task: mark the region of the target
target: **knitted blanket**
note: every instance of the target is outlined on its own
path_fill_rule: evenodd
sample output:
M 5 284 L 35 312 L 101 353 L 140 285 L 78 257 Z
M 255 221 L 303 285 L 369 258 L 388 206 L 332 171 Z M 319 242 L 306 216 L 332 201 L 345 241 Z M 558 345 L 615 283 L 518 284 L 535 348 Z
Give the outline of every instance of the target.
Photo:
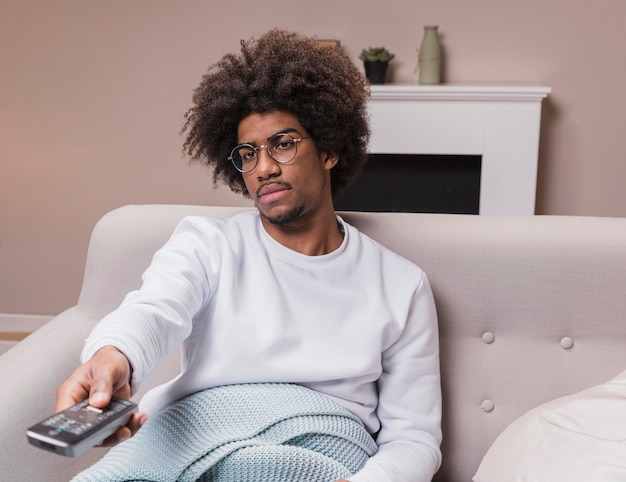
M 152 418 L 130 439 L 114 447 L 97 463 L 74 478 L 73 482 L 130 481 L 177 482 L 198 481 L 209 482 L 334 481 L 341 478 L 347 478 L 359 470 L 376 450 L 376 444 L 357 417 L 322 394 L 298 385 L 274 383 L 229 385 L 208 389 L 183 398 Z

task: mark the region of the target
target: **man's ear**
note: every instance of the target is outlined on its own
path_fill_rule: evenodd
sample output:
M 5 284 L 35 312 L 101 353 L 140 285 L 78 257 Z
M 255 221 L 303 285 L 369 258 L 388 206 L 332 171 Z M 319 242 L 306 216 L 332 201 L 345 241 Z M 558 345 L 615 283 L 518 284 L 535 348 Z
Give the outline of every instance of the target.
M 339 158 L 337 154 L 333 151 L 326 151 L 322 153 L 324 157 L 324 165 L 326 169 L 330 170 L 336 166 L 339 161 Z

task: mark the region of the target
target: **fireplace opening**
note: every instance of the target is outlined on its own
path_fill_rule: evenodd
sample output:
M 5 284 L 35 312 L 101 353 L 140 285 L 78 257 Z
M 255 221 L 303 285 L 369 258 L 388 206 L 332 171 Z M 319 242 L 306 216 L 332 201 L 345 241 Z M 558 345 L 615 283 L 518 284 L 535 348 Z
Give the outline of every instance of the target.
M 370 154 L 364 169 L 350 186 L 335 198 L 335 209 L 346 211 L 393 212 L 413 212 L 463 214 L 479 214 L 481 159 L 479 155 Z

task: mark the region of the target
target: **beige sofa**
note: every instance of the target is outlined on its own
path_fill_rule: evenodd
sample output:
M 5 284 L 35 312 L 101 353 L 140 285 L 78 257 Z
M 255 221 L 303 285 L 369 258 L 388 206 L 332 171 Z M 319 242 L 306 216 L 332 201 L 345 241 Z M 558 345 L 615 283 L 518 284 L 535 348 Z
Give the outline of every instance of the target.
M 488 448 L 509 423 L 544 402 L 608 380 L 626 368 L 626 219 L 541 216 L 513 217 L 383 213 L 345 213 L 345 218 L 364 232 L 423 267 L 431 279 L 440 318 L 441 356 L 444 403 L 444 461 L 435 481 L 470 481 Z M 84 338 L 100 317 L 117 306 L 125 293 L 139 285 L 141 273 L 149 263 L 152 253 L 165 241 L 178 221 L 187 214 L 227 217 L 241 208 L 148 205 L 123 207 L 108 214 L 96 225 L 90 244 L 83 285 L 78 302 L 0 358 L 0 380 L 3 395 L 0 399 L 2 446 L 0 453 L 0 479 L 10 481 L 64 481 L 102 455 L 104 449 L 95 449 L 74 460 L 49 454 L 26 444 L 25 429 L 52 411 L 56 388 L 76 366 Z M 155 375 L 150 386 L 175 375 L 177 363 L 174 355 Z

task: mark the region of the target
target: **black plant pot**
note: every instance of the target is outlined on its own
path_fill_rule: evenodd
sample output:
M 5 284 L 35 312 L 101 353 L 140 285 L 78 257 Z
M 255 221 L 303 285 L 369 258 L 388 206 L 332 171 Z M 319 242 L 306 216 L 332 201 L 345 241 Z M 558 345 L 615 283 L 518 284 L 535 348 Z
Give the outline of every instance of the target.
M 388 66 L 388 62 L 384 61 L 364 61 L 365 74 L 370 84 L 384 84 L 386 79 L 386 75 Z

